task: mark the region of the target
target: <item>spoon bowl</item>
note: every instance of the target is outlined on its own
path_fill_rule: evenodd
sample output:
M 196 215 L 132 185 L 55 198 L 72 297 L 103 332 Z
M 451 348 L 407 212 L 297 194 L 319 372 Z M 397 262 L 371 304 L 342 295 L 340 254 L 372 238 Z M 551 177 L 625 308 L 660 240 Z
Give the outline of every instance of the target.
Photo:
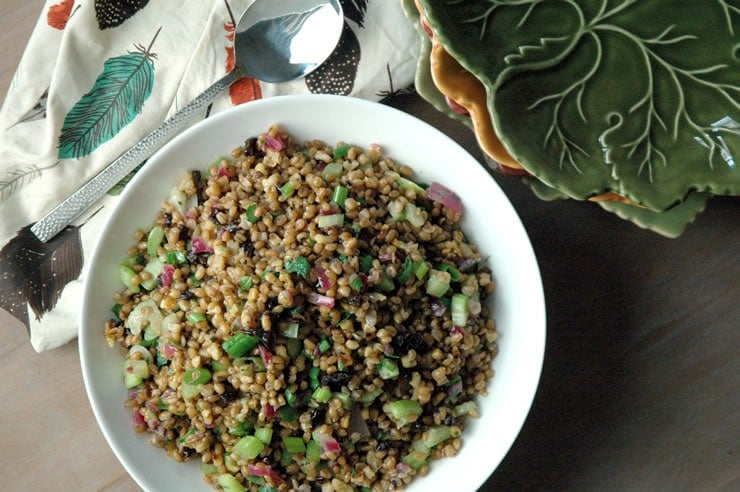
M 219 94 L 238 79 L 246 76 L 266 82 L 278 83 L 301 78 L 317 68 L 329 57 L 339 42 L 344 22 L 343 10 L 338 0 L 255 0 L 242 15 L 236 27 L 235 40 L 235 65 L 232 70 L 205 90 L 193 100 L 106 167 L 32 226 L 31 231 L 42 242 L 49 241 L 102 197 L 114 185 L 187 126 L 194 114 L 204 108 Z

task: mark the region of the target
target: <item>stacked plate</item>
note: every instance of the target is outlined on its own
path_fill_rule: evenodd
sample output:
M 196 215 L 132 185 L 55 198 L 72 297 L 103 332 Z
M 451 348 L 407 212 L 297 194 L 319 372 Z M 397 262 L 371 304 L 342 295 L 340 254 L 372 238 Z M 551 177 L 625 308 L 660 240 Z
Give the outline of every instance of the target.
M 558 2 L 535 0 L 402 0 L 406 14 L 417 27 L 423 42 L 415 79 L 419 94 L 439 110 L 470 125 L 491 166 L 503 173 L 521 175 L 538 197 L 549 200 L 566 198 L 592 202 L 642 227 L 675 238 L 702 211 L 711 195 L 740 195 L 740 173 L 735 163 L 740 151 L 740 8 L 733 1 L 699 0 L 608 1 L 574 0 Z

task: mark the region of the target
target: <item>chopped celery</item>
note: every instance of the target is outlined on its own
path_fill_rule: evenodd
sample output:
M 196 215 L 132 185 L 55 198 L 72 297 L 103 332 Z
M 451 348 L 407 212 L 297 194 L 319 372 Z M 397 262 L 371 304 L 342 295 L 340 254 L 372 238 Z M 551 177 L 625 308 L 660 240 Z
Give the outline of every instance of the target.
M 232 336 L 222 343 L 222 347 L 227 354 L 232 358 L 236 358 L 244 356 L 246 353 L 259 343 L 260 337 L 253 335 L 249 335 L 245 333 L 239 333 Z
M 425 446 L 430 449 L 453 436 L 452 429 L 448 426 L 437 426 L 431 427 L 427 430 L 425 437 L 422 441 Z
M 423 451 L 417 450 L 412 449 L 407 455 L 402 458 L 402 461 L 410 466 L 416 470 L 427 463 L 428 454 Z
M 334 227 L 342 227 L 344 224 L 344 214 L 338 213 L 340 214 L 320 215 L 317 220 L 319 227 L 323 229 Z
M 228 363 L 224 363 L 219 360 L 213 360 L 211 363 L 211 367 L 214 373 L 218 372 L 225 371 L 228 369 Z
M 403 215 L 405 216 L 405 219 L 415 227 L 422 227 L 425 222 L 424 216 L 421 209 L 412 203 L 407 203 L 404 209 Z
M 397 199 L 390 202 L 387 207 L 388 211 L 392 218 L 398 221 L 405 220 L 404 209 L 404 204 L 402 200 Z
M 150 298 L 136 305 L 127 318 L 125 323 L 133 335 L 139 334 L 144 327 L 149 326 L 157 333 L 161 334 L 162 323 L 164 319 L 155 301 Z
M 327 180 L 333 177 L 338 177 L 342 175 L 343 169 L 342 164 L 334 162 L 326 165 L 322 172 L 322 177 Z
M 333 396 L 339 400 L 342 404 L 343 408 L 348 410 L 352 408 L 352 403 L 353 403 L 351 398 L 350 395 L 340 392 L 336 392 Z
M 189 385 L 196 385 L 206 383 L 211 380 L 211 374 L 210 370 L 201 367 L 197 368 L 193 367 L 186 370 L 183 379 L 183 383 Z
M 282 438 L 285 448 L 288 453 L 295 454 L 306 454 L 306 446 L 302 438 L 294 436 L 283 436 Z
M 318 442 L 312 439 L 307 443 L 306 448 L 306 456 L 307 460 L 313 463 L 318 463 L 321 458 L 321 448 Z
M 382 274 L 380 279 L 380 283 L 378 285 L 379 290 L 386 292 L 392 291 L 395 287 L 393 281 L 388 275 L 384 274 Z
M 205 321 L 206 317 L 204 313 L 197 312 L 191 311 L 186 314 L 186 318 L 189 322 L 193 324 L 197 324 L 198 322 Z
M 331 342 L 325 337 L 320 340 L 320 341 L 318 346 L 319 350 L 322 354 L 328 351 L 331 347 Z
M 347 187 L 341 185 L 337 185 L 334 189 L 333 193 L 332 200 L 335 203 L 340 207 L 343 208 L 349 191 Z
M 133 293 L 137 293 L 140 292 L 140 288 L 138 284 L 135 284 L 133 280 L 137 273 L 129 266 L 122 264 L 119 267 L 119 277 L 121 281 L 126 287 L 129 290 Z
M 383 393 L 383 389 L 379 388 L 374 389 L 376 390 L 364 391 L 360 397 L 359 401 L 364 404 L 368 404 L 372 403 L 375 399 Z
M 328 402 L 332 395 L 332 394 L 328 386 L 320 386 L 315 389 L 311 397 L 316 401 L 320 403 L 324 403 Z
M 163 270 L 164 263 L 158 258 L 154 257 L 145 265 L 144 271 L 150 274 L 151 278 L 147 280 L 141 282 L 141 286 L 148 290 L 152 290 L 157 286 L 158 282 L 158 278 L 161 274 Z
M 264 444 L 268 444 L 271 442 L 273 433 L 273 428 L 261 427 L 256 429 L 255 427 L 254 436 L 258 439 Z
M 468 415 L 474 417 L 478 417 L 478 410 L 477 405 L 474 400 L 469 400 L 454 407 L 453 412 L 453 416 L 458 417 Z
M 430 265 L 427 261 L 422 261 L 416 265 L 415 274 L 416 278 L 420 280 L 424 278 L 429 271 L 430 267 Z
M 459 293 L 454 293 L 451 298 L 450 308 L 453 325 L 462 327 L 466 325 L 469 316 L 468 301 L 469 299 L 467 295 Z
M 399 374 L 399 370 L 398 366 L 395 361 L 386 358 L 381 361 L 377 364 L 378 375 L 384 380 L 396 378 Z
M 409 179 L 402 177 L 397 177 L 396 182 L 401 189 L 406 190 L 414 191 L 416 193 L 420 193 L 424 191 L 422 187 L 415 182 Z
M 193 384 L 183 384 L 181 387 L 182 397 L 186 400 L 190 400 L 200 394 L 200 389 L 199 385 Z
M 142 380 L 149 376 L 149 370 L 147 362 L 145 360 L 137 359 L 136 360 L 130 359 L 126 359 L 124 366 L 124 383 L 127 388 L 132 388 L 141 384 Z
M 218 484 L 224 492 L 246 492 L 246 488 L 233 476 L 230 474 L 225 473 L 218 476 Z
M 288 198 L 293 195 L 295 191 L 295 187 L 293 183 L 289 181 L 288 181 L 281 186 L 280 191 L 282 196 L 286 198 Z
M 285 337 L 291 339 L 297 339 L 299 335 L 299 331 L 300 325 L 296 322 L 290 322 L 281 327 L 281 334 Z
M 156 257 L 157 255 L 159 246 L 164 238 L 164 229 L 160 226 L 156 226 L 152 228 L 148 235 L 146 244 L 147 252 L 150 257 Z
M 441 297 L 446 293 L 450 286 L 450 273 L 443 271 L 431 269 L 425 287 L 427 293 L 435 297 Z
M 397 400 L 383 405 L 383 409 L 396 424 L 401 427 L 413 422 L 422 414 L 422 406 L 416 400 Z
M 251 460 L 256 458 L 261 453 L 265 446 L 265 444 L 256 437 L 248 435 L 241 438 L 233 447 L 232 452 L 243 459 Z

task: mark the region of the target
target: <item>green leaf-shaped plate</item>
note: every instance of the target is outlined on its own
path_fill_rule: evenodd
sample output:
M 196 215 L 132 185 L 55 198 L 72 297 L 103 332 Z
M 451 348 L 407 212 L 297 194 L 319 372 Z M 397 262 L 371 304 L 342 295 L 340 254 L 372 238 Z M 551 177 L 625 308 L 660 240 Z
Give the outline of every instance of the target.
M 544 183 L 580 200 L 607 191 L 615 192 L 650 210 L 663 211 L 684 200 L 692 190 L 731 195 L 740 195 L 740 174 L 736 165 L 740 144 L 740 0 L 620 0 L 573 0 L 553 1 L 531 0 L 420 0 L 429 23 L 447 51 L 486 85 L 496 132 L 513 156 Z

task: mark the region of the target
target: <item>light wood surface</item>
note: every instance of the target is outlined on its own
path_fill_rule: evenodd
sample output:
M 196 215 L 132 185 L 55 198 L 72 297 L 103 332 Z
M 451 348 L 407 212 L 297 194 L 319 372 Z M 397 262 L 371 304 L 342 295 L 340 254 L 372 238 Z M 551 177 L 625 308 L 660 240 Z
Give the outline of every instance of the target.
M 680 239 L 668 240 L 630 225 L 588 204 L 572 202 L 541 203 L 517 179 L 495 176 L 518 211 L 530 235 L 542 270 L 548 313 L 548 344 L 541 384 L 531 412 L 510 453 L 482 490 L 740 490 L 740 199 L 716 199 Z M 96 425 L 84 391 L 76 343 L 39 355 L 32 350 L 25 328 L 0 311 L 0 490 L 131 491 L 139 490 L 112 454 Z M 0 95 L 2 99 L 43 5 L 42 1 L 0 0 Z M 394 104 L 438 126 L 480 158 L 473 136 L 464 126 L 453 122 L 413 96 L 399 97 Z

